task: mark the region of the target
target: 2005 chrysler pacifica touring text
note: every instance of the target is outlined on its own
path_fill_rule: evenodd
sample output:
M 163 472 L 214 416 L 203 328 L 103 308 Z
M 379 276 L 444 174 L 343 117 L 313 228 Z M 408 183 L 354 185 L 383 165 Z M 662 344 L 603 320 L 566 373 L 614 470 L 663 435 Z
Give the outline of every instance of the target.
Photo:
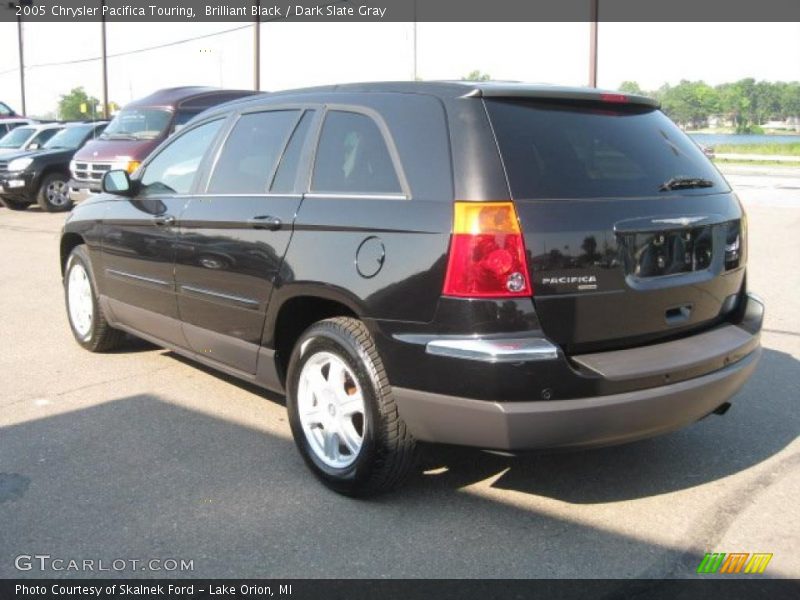
M 111 349 L 129 332 L 285 396 L 295 442 L 312 471 L 332 489 L 355 496 L 395 487 L 413 467 L 417 442 L 437 442 L 506 450 L 615 444 L 667 432 L 728 408 L 728 401 L 752 374 L 759 359 L 763 304 L 746 288 L 747 221 L 738 199 L 698 147 L 646 98 L 592 90 L 516 84 L 419 82 L 343 85 L 258 95 L 209 109 L 157 148 L 131 177 L 123 170 L 105 174 L 102 193 L 77 207 L 63 229 L 61 256 L 69 323 L 78 342 L 91 352 Z

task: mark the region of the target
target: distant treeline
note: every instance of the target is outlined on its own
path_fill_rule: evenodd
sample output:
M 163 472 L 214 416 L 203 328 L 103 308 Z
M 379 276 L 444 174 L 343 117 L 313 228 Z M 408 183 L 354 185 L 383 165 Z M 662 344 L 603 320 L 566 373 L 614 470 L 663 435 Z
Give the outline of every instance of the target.
M 665 113 L 681 125 L 692 128 L 701 128 L 708 125 L 709 117 L 718 117 L 740 133 L 759 133 L 762 125 L 771 120 L 783 120 L 800 117 L 800 82 L 782 82 L 756 81 L 750 77 L 736 82 L 711 86 L 702 81 L 683 81 L 673 86 L 665 84 L 655 91 L 644 91 L 635 81 L 625 81 L 619 86 L 620 91 L 647 95 L 659 100 Z

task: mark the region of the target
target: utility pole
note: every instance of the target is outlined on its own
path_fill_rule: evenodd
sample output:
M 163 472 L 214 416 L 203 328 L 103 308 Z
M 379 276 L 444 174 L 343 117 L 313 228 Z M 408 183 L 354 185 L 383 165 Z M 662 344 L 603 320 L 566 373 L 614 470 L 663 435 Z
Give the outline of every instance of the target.
M 254 90 L 259 91 L 261 86 L 260 81 L 260 76 L 261 64 L 260 57 L 261 51 L 260 28 L 260 0 L 255 0 L 255 4 L 257 9 L 254 27 Z
M 598 50 L 598 24 L 599 0 L 590 0 L 590 28 L 589 79 L 589 86 L 596 88 L 597 84 Z
M 413 24 L 413 79 L 416 81 L 418 77 L 417 48 L 417 24 L 416 19 Z
M 108 79 L 107 56 L 106 18 L 105 17 L 105 13 L 102 8 L 105 6 L 105 0 L 101 1 L 101 35 L 102 57 L 102 72 L 103 114 L 104 119 L 108 119 L 110 113 L 108 93 Z
M 27 114 L 26 102 L 25 85 L 24 54 L 23 29 L 21 14 L 17 17 L 18 31 L 18 49 L 19 57 L 20 87 L 21 108 L 23 116 Z M 8 8 L 11 10 L 16 10 L 17 4 L 13 2 L 8 2 Z

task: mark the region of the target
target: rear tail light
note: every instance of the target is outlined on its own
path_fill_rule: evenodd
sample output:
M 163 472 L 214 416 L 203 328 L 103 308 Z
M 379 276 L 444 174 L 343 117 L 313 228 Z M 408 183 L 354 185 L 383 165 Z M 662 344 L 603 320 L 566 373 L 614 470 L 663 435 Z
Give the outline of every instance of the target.
M 532 295 L 533 291 L 530 282 L 523 239 L 513 202 L 456 202 L 453 227 L 443 294 L 449 296 L 491 298 L 523 297 Z

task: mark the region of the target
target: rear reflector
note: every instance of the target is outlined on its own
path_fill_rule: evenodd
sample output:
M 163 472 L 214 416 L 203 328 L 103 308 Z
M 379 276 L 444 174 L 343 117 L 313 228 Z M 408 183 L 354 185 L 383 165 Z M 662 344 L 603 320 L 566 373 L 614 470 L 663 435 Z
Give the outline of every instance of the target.
M 523 239 L 513 202 L 455 202 L 454 223 L 443 293 L 448 296 L 486 298 L 523 297 L 532 295 Z

